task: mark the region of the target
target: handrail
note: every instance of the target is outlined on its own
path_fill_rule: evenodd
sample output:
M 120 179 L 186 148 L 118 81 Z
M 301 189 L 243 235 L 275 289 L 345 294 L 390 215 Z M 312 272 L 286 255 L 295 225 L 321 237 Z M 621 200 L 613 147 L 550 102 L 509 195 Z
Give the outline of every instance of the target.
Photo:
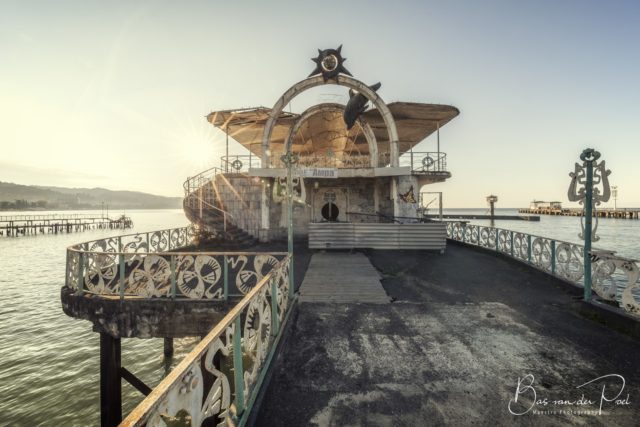
M 496 251 L 578 286 L 583 287 L 584 266 L 583 261 L 584 247 L 577 244 L 535 235 L 492 227 L 455 222 L 447 222 L 447 238 Z M 591 253 L 592 284 L 594 292 L 605 300 L 614 302 L 633 315 L 640 317 L 640 271 L 637 261 L 617 256 L 614 251 L 608 251 L 593 249 Z
M 196 235 L 195 228 L 187 227 L 116 236 L 77 244 L 68 248 L 65 286 L 80 295 L 86 292 L 98 295 L 117 296 L 123 299 L 127 296 L 147 298 L 175 298 L 225 300 L 232 296 L 245 294 L 285 256 L 286 252 L 247 252 L 191 251 L 179 250 L 193 243 Z
M 247 172 L 251 168 L 259 168 L 261 165 L 261 160 L 258 156 L 254 155 L 231 155 L 229 156 L 222 156 L 220 160 L 221 160 L 221 169 L 225 171 L 225 173 L 238 173 Z
M 289 300 L 292 296 L 288 278 L 291 260 L 288 256 L 276 265 L 273 270 L 263 277 L 249 293 L 233 308 L 123 421 L 120 425 L 129 427 L 147 425 L 155 425 L 164 420 L 180 415 L 189 417 L 192 425 L 200 425 L 207 419 L 218 425 L 242 425 L 246 420 L 262 383 L 264 373 L 268 367 L 281 335 L 282 325 L 287 321 L 291 305 Z
M 446 153 L 442 152 L 425 152 L 409 151 L 402 154 L 399 159 L 399 167 L 410 167 L 412 172 L 433 173 L 446 172 L 447 168 Z

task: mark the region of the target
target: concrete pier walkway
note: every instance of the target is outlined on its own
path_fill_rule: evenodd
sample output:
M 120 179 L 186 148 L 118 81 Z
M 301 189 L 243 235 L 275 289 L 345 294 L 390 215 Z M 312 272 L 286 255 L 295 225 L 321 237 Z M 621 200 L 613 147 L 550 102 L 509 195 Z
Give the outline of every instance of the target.
M 382 304 L 389 303 L 390 299 L 387 295 L 380 281 L 381 277 L 379 272 L 375 269 L 367 257 L 361 253 L 330 252 L 332 253 L 317 253 L 312 256 L 309 266 L 300 289 L 300 302 L 323 303 L 365 303 Z
M 449 244 L 445 255 L 416 251 L 370 251 L 365 253 L 368 259 L 383 275 L 382 284 L 394 302 L 389 304 L 299 303 L 284 349 L 275 362 L 273 375 L 258 414 L 258 426 L 423 426 L 511 425 L 542 426 L 590 425 L 599 426 L 637 426 L 640 415 L 640 371 L 637 360 L 640 342 L 577 314 L 581 290 L 568 289 L 562 282 L 521 264 L 465 246 Z M 343 252 L 313 258 L 317 265 L 326 260 L 326 278 L 338 276 L 348 257 Z M 599 409 L 603 385 L 610 400 L 620 391 L 619 402 L 604 402 L 601 413 Z M 519 379 L 532 388 L 523 388 L 516 403 Z M 590 403 L 583 406 L 576 404 L 583 394 Z M 532 401 L 534 389 L 538 402 Z

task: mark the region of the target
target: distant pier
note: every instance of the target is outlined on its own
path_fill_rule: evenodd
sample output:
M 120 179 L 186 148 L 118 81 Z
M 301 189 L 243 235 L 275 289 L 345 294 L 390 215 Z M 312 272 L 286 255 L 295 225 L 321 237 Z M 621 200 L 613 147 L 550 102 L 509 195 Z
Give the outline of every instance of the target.
M 114 219 L 104 215 L 88 214 L 49 214 L 47 215 L 16 215 L 0 216 L 0 236 L 14 237 L 19 236 L 42 234 L 50 233 L 54 234 L 76 232 L 97 229 L 125 229 L 133 227 L 132 219 L 123 215 Z
M 493 215 L 463 214 L 447 214 L 442 216 L 443 219 L 463 219 L 484 220 L 486 219 L 491 220 L 511 220 L 534 221 L 541 221 L 539 216 L 526 215 L 528 216 L 520 215 Z M 436 218 L 440 218 L 440 215 L 424 215 L 424 217 L 429 219 Z
M 583 210 L 580 208 L 564 208 L 560 209 L 542 208 L 533 209 L 529 208 L 523 208 L 518 210 L 519 213 L 526 214 L 546 215 L 569 216 L 583 216 Z M 605 208 L 594 211 L 594 216 L 601 218 L 639 219 L 640 219 L 640 209 L 611 209 Z

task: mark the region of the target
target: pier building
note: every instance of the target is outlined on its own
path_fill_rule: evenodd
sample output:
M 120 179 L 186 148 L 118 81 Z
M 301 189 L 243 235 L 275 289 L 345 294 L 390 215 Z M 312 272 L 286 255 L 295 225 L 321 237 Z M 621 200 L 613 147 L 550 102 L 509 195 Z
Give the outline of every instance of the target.
M 185 211 L 192 222 L 232 240 L 237 239 L 246 242 L 253 238 L 265 243 L 286 237 L 287 213 L 285 200 L 287 169 L 282 157 L 290 151 L 296 160 L 292 172 L 292 184 L 294 189 L 293 226 L 295 236 L 308 238 L 310 247 L 352 248 L 357 246 L 444 249 L 444 229 L 441 223 L 420 224 L 419 201 L 420 189 L 426 185 L 447 180 L 452 176 L 447 166 L 447 154 L 441 150 L 440 129 L 460 114 L 454 106 L 411 102 L 386 103 L 376 90 L 380 85 L 370 86 L 342 71 L 342 59 L 338 50 L 320 51 L 317 61 L 320 65 L 310 76 L 287 89 L 271 108 L 263 107 L 214 111 L 206 116 L 209 123 L 246 148 L 246 155 L 222 156 L 220 164 L 189 179 L 185 184 Z M 283 108 L 305 90 L 324 85 L 338 85 L 349 89 L 351 97 L 347 104 L 319 103 L 300 113 L 285 112 Z M 436 137 L 429 152 L 413 149 L 433 133 Z M 347 114 L 356 108 L 349 126 Z

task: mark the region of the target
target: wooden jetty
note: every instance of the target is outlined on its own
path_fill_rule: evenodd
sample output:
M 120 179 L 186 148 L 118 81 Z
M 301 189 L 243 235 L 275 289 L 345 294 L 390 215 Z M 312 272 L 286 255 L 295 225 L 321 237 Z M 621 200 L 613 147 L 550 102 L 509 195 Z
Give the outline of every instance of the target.
M 495 216 L 489 215 L 465 214 L 447 214 L 442 216 L 443 219 L 471 219 L 478 220 L 476 219 L 501 220 L 512 220 L 535 221 L 540 221 L 540 217 L 532 215 L 493 215 Z M 424 215 L 425 218 L 438 218 L 441 216 L 436 214 L 437 215 Z
M 569 216 L 583 216 L 583 210 L 580 208 L 564 208 L 560 209 L 542 208 L 533 209 L 529 208 L 523 208 L 518 210 L 519 213 L 526 214 L 546 215 Z M 640 219 L 640 209 L 617 209 L 603 208 L 594 211 L 594 216 L 601 218 L 639 219 Z
M 98 214 L 48 214 L 46 215 L 16 215 L 0 216 L 0 236 L 5 236 L 10 237 L 51 233 L 56 234 L 66 232 L 66 233 L 97 229 L 125 229 L 133 227 L 132 219 L 124 215 L 114 219 L 104 215 Z

